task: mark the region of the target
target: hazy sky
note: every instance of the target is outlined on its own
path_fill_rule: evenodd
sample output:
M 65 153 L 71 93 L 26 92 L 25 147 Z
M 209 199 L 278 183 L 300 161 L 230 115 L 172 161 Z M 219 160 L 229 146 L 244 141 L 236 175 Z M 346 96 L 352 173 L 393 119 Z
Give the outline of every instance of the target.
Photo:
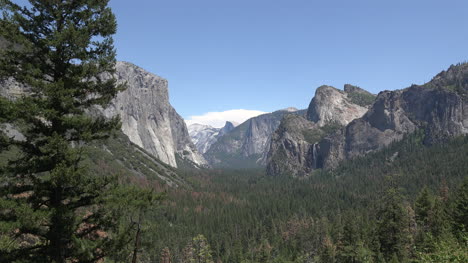
M 115 41 L 119 60 L 130 61 L 169 80 L 170 102 L 183 117 L 233 109 L 248 109 L 268 112 L 292 106 L 299 108 L 306 108 L 317 87 L 325 83 L 340 88 L 346 83 L 358 85 L 375 93 L 387 89 L 397 89 L 429 81 L 431 77 L 452 64 L 468 60 L 468 0 L 246 0 L 111 0 L 110 4 L 116 14 L 119 26 Z

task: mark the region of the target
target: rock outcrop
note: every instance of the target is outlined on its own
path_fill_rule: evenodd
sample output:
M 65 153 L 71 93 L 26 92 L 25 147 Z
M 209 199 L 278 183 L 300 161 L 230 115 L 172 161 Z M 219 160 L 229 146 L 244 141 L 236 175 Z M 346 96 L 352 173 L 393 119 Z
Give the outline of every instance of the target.
M 219 130 L 219 136 L 222 136 L 232 131 L 235 127 L 239 125 L 239 124 L 234 122 L 228 121 L 227 121 L 223 127 Z
M 205 166 L 207 163 L 203 156 L 198 151 L 196 147 L 191 140 L 185 121 L 171 106 L 170 110 L 169 117 L 171 123 L 171 127 L 173 142 L 175 146 L 176 152 L 181 158 L 190 161 L 190 162 L 200 166 Z
M 344 126 L 354 119 L 362 116 L 368 110 L 364 105 L 362 106 L 354 102 L 352 96 L 359 93 L 364 90 L 353 86 L 347 85 L 345 91 L 342 91 L 330 86 L 322 86 L 317 89 L 315 95 L 311 101 L 307 113 L 307 119 L 317 124 L 321 127 L 329 123 L 336 123 Z
M 198 165 L 206 165 L 204 158 L 197 151 L 190 139 L 187 128 L 183 120 L 169 103 L 168 84 L 167 80 L 146 71 L 139 67 L 127 62 L 117 62 L 116 69 L 116 77 L 120 83 L 127 82 L 127 89 L 119 93 L 113 101 L 110 106 L 103 110 L 104 115 L 108 117 L 114 116 L 117 114 L 121 116 L 122 126 L 122 131 L 129 137 L 130 141 L 134 143 L 165 163 L 173 167 L 177 167 L 176 158 L 177 153 L 183 158 L 187 159 Z
M 269 153 L 267 170 L 269 175 L 287 174 L 299 176 L 307 174 L 318 168 L 331 169 L 336 167 L 344 160 L 349 160 L 381 149 L 393 142 L 401 140 L 407 135 L 418 131 L 422 133 L 426 145 L 443 142 L 452 137 L 468 134 L 468 63 L 453 66 L 437 75 L 429 82 L 423 85 L 414 85 L 403 90 L 387 91 L 380 92 L 374 102 L 370 104 L 371 98 L 367 92 L 349 85 L 345 86 L 346 98 L 338 97 L 339 93 L 327 87 L 322 87 L 316 91 L 323 93 L 313 99 L 307 115 L 311 123 L 307 124 L 306 120 L 285 118 L 279 130 L 274 134 Z M 309 145 L 303 131 L 314 131 L 314 139 L 321 137 L 319 141 Z M 366 113 L 362 116 L 347 114 L 361 112 L 356 105 L 349 105 L 349 101 L 362 107 L 371 105 Z M 344 125 L 347 121 L 351 121 L 340 129 L 325 129 L 330 122 Z M 322 133 L 316 132 L 321 129 Z
M 316 167 L 317 160 L 315 154 L 317 142 L 314 136 L 321 136 L 321 128 L 316 124 L 299 115 L 290 114 L 285 116 L 277 130 L 273 133 L 271 141 L 267 163 L 267 174 L 272 175 L 276 175 L 287 174 L 295 176 L 304 176 L 312 172 Z
M 287 115 L 283 118 L 279 127 L 273 134 L 267 158 L 267 175 L 280 175 L 285 174 L 295 176 L 304 176 L 311 173 L 315 169 L 319 168 L 322 162 L 318 153 L 319 147 L 319 143 L 325 136 L 333 133 L 353 120 L 362 117 L 367 111 L 369 106 L 376 96 L 358 87 L 347 84 L 343 91 L 330 86 L 322 86 L 317 89 L 307 111 L 306 118 L 292 115 Z
M 428 145 L 444 141 L 452 137 L 468 134 L 468 63 L 450 67 L 450 68 L 434 77 L 430 82 L 423 85 L 414 85 L 403 90 L 389 91 L 384 91 L 378 94 L 376 101 L 367 113 L 361 118 L 355 120 L 337 133 L 324 139 L 319 146 L 319 153 L 321 161 L 318 167 L 331 168 L 336 167 L 341 161 L 354 158 L 383 148 L 392 142 L 401 140 L 405 135 L 421 129 L 424 133 L 424 143 Z

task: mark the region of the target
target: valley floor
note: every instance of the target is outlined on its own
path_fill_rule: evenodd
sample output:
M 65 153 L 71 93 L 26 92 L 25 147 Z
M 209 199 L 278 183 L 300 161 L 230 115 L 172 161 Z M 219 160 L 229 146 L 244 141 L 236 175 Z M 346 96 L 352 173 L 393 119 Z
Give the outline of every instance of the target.
M 427 147 L 422 145 L 420 135 L 415 134 L 379 152 L 343 164 L 333 171 L 318 171 L 306 178 L 278 177 L 266 177 L 262 169 L 256 170 L 187 170 L 179 172 L 191 187 L 168 190 L 167 196 L 162 206 L 146 214 L 147 229 L 144 234 L 144 254 L 148 262 L 169 262 L 163 260 L 171 258 L 172 262 L 430 262 L 468 262 L 467 234 L 468 180 L 468 137 L 457 138 L 446 144 Z

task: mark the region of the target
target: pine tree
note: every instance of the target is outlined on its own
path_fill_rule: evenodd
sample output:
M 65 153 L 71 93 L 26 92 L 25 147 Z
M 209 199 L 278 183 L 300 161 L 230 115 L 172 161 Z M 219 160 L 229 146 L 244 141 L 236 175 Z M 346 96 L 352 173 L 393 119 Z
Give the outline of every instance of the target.
M 212 253 L 211 248 L 207 240 L 204 236 L 200 234 L 192 239 L 189 243 L 184 249 L 182 262 L 187 263 L 213 263 Z
M 213 263 L 212 254 L 211 248 L 206 238 L 202 235 L 197 235 L 192 241 L 194 249 L 194 261 L 192 262 L 201 263 Z
M 468 178 L 466 178 L 461 185 L 456 193 L 452 215 L 454 223 L 454 228 L 458 237 L 468 232 Z
M 118 117 L 109 120 L 87 114 L 88 110 L 95 105 L 106 106 L 121 88 L 111 76 L 115 70 L 115 54 L 112 37 L 116 30 L 116 19 L 108 6 L 108 0 L 30 0 L 28 7 L 22 7 L 8 0 L 3 0 L 0 7 L 3 12 L 0 22 L 0 37 L 6 41 L 8 47 L 0 53 L 0 78 L 13 80 L 28 87 L 27 93 L 13 101 L 0 100 L 1 114 L 0 119 L 14 124 L 24 136 L 25 140 L 1 139 L 2 151 L 9 149 L 17 153 L 3 169 L 0 188 L 0 235 L 9 237 L 14 244 L 8 248 L 0 248 L 0 258 L 5 262 L 96 262 L 105 257 L 114 246 L 122 243 L 113 233 L 118 215 L 105 209 L 106 192 L 113 190 L 113 178 L 89 174 L 82 164 L 84 146 L 93 141 L 107 138 L 119 125 Z
M 380 249 L 386 260 L 393 260 L 396 256 L 400 262 L 406 260 L 408 256 L 408 246 L 410 241 L 409 226 L 409 218 L 407 210 L 403 203 L 403 197 L 397 188 L 390 188 L 385 195 L 381 209 L 378 212 L 378 228 L 377 230 L 380 243 Z
M 430 223 L 432 218 L 434 203 L 434 198 L 427 187 L 424 187 L 420 192 L 415 202 L 415 216 L 417 227 L 415 242 L 419 250 L 430 250 L 433 242 L 433 237 L 430 231 Z
M 424 187 L 419 194 L 416 200 L 415 205 L 416 221 L 418 225 L 423 231 L 427 231 L 429 224 L 431 212 L 433 208 L 434 204 L 434 198 L 429 191 L 428 187 Z
M 323 241 L 322 247 L 320 255 L 320 262 L 329 262 L 331 263 L 336 262 L 336 247 L 329 236 L 327 236 Z

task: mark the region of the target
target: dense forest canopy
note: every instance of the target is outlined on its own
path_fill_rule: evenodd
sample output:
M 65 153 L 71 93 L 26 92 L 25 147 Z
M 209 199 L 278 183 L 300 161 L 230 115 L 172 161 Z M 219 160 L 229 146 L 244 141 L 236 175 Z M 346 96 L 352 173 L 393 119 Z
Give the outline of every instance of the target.
M 422 133 L 415 133 L 402 141 L 393 144 L 379 152 L 344 163 L 334 171 L 318 171 L 308 178 L 293 178 L 288 176 L 266 177 L 263 170 L 222 170 L 182 171 L 193 189 L 170 189 L 163 207 L 148 216 L 155 230 L 145 233 L 148 262 L 159 261 L 163 250 L 175 262 L 191 262 L 183 260 L 193 245 L 192 239 L 202 234 L 210 246 L 212 259 L 224 262 L 463 262 L 467 261 L 466 245 L 466 206 L 468 161 L 468 137 L 457 138 L 446 144 L 423 146 Z

